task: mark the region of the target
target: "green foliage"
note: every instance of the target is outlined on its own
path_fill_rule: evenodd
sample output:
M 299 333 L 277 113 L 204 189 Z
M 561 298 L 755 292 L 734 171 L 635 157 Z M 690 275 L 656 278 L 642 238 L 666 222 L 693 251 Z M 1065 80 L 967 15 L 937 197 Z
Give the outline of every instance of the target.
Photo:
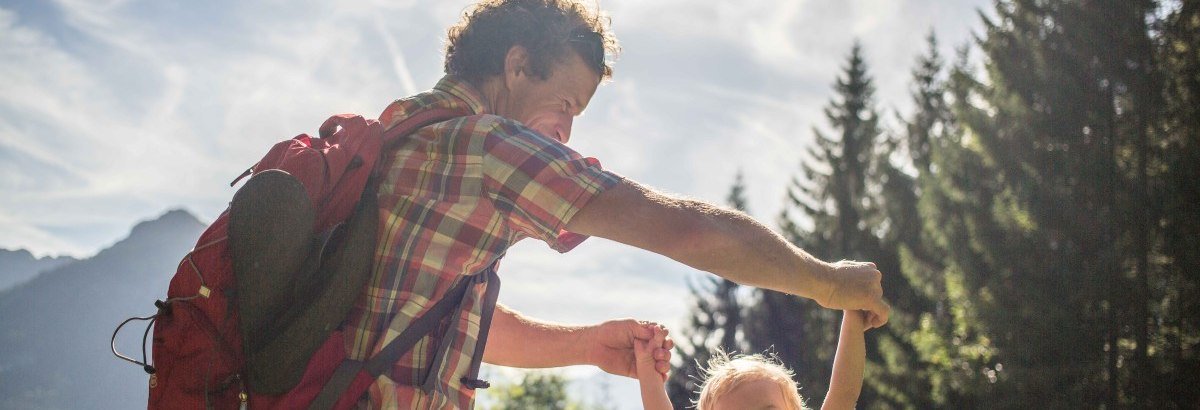
M 1052 407 L 1183 407 L 1195 401 L 1193 392 L 1154 392 L 1156 378 L 1195 380 L 1196 371 L 1177 366 L 1196 346 L 1165 336 L 1189 333 L 1183 311 L 1158 307 L 1179 306 L 1178 289 L 1194 289 L 1197 277 L 1165 256 L 1171 247 L 1163 227 L 1171 220 L 1194 221 L 1198 214 L 1168 213 L 1161 204 L 1182 204 L 1188 193 L 1167 191 L 1171 167 L 1162 124 L 1197 124 L 1164 111 L 1164 85 L 1188 76 L 1164 71 L 1155 44 L 1178 34 L 1154 26 L 1171 21 L 1196 4 L 1187 1 L 1175 12 L 1162 13 L 1154 1 L 1059 1 L 1000 1 L 982 39 L 985 80 L 976 80 L 964 62 L 953 70 L 950 83 L 952 124 L 943 144 L 932 144 L 930 173 L 919 175 L 921 217 L 925 220 L 922 238 L 933 260 L 911 252 L 905 266 L 933 280 L 919 289 L 948 308 L 948 316 L 931 315 L 913 339 L 928 362 L 936 364 L 933 389 L 937 403 L 954 407 L 1000 402 L 1002 408 L 1029 403 Z M 1194 147 L 1179 146 L 1180 152 L 1194 152 Z M 1174 349 L 1175 359 L 1163 354 Z
M 526 372 L 520 383 L 498 386 L 488 390 L 495 398 L 498 403 L 494 410 L 585 410 L 594 408 L 582 404 L 569 398 L 566 391 L 568 380 L 560 374 L 542 372 Z

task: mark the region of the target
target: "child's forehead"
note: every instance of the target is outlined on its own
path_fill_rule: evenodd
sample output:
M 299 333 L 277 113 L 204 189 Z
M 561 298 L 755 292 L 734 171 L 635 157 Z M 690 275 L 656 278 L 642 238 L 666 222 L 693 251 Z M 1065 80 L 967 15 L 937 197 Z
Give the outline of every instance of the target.
M 790 379 L 792 375 L 787 369 L 778 364 L 762 360 L 750 358 L 738 358 L 729 362 L 727 365 L 732 372 L 745 374 L 753 376 L 781 377 L 785 379 Z
M 755 378 L 739 381 L 723 394 L 717 396 L 712 410 L 740 409 L 751 410 L 789 410 L 793 408 L 792 401 L 788 396 L 788 388 L 778 381 L 770 378 Z

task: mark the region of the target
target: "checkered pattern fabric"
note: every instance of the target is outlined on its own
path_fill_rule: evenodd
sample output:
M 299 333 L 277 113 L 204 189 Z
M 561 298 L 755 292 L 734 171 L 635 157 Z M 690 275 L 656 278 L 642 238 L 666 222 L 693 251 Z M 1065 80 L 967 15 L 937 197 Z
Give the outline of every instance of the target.
M 544 241 L 559 252 L 567 252 L 585 238 L 562 229 L 572 216 L 596 195 L 621 181 L 619 177 L 602 169 L 597 159 L 583 157 L 557 141 L 538 134 L 518 122 L 491 114 L 480 94 L 469 83 L 446 76 L 430 91 L 391 103 L 379 118 L 388 129 L 416 111 L 436 107 L 464 109 L 476 114 L 425 127 L 385 154 L 381 164 L 385 173 L 378 192 L 380 233 L 373 276 L 344 324 L 349 358 L 365 361 L 401 333 L 408 324 L 436 302 L 460 277 L 495 269 L 507 249 L 521 239 L 532 237 Z M 378 377 L 361 403 L 371 408 L 435 409 L 473 407 L 474 391 L 461 385 L 460 379 L 467 374 L 479 333 L 483 290 L 481 285 L 465 296 L 461 310 L 446 326 L 423 339 L 394 365 L 389 377 Z

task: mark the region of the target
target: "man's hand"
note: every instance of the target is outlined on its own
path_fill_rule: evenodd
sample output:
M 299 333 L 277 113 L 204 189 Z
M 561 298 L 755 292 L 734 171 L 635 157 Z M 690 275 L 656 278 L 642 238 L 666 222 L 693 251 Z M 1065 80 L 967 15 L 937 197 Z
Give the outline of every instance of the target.
M 649 341 L 654 338 L 654 328 L 658 328 L 664 336 L 665 341 L 653 350 L 652 355 L 656 362 L 655 369 L 665 377 L 670 368 L 670 360 L 673 341 L 666 335 L 666 329 L 654 323 L 636 321 L 631 319 L 609 321 L 587 328 L 580 342 L 587 346 L 587 363 L 598 366 L 607 373 L 636 379 L 635 340 Z
M 828 288 L 826 296 L 819 295 L 815 299 L 821 306 L 832 309 L 849 310 L 863 310 L 867 313 L 866 324 L 867 328 L 878 328 L 885 324 L 888 320 L 891 308 L 883 299 L 881 280 L 882 275 L 873 262 L 840 261 L 835 263 L 829 264 L 825 279 Z

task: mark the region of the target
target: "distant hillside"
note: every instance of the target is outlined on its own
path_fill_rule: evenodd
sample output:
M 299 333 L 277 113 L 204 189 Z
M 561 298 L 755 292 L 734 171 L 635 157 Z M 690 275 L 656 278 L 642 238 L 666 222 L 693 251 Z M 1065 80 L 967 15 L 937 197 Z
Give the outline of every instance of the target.
M 27 250 L 14 250 L 0 249 L 0 292 L 32 278 L 41 272 L 48 271 L 77 260 L 67 256 L 37 258 Z
M 138 367 L 116 359 L 108 349 L 113 328 L 126 317 L 152 315 L 154 299 L 164 298 L 168 283 L 180 258 L 191 248 L 205 226 L 189 213 L 177 210 L 169 212 L 154 220 L 137 224 L 127 238 L 89 258 L 45 272 L 25 283 L 0 293 L 0 367 L 0 409 L 39 409 L 72 408 L 122 409 L 145 408 L 147 375 Z M 139 351 L 142 328 L 128 328 L 118 346 L 127 352 Z

